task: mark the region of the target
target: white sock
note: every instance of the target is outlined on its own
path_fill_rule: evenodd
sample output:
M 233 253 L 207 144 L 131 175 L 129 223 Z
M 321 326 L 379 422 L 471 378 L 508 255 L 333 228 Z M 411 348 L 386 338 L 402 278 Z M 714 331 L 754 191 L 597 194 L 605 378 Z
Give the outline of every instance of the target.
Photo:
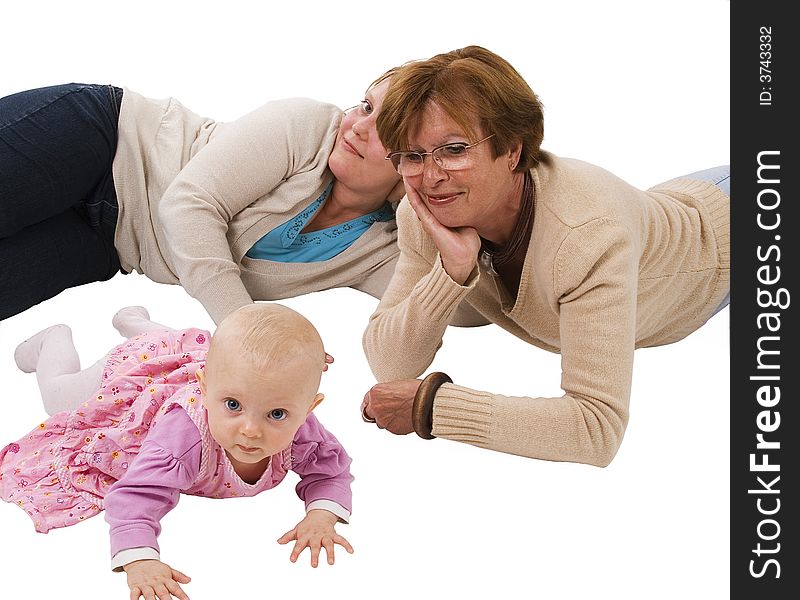
M 116 313 L 112 319 L 112 325 L 122 336 L 129 339 L 141 334 L 154 331 L 166 330 L 170 328 L 150 320 L 150 316 L 148 312 L 144 307 L 138 306 L 130 306 L 121 309 Z
M 104 360 L 99 361 L 87 369 L 81 371 L 79 358 L 73 343 L 71 329 L 67 326 L 59 323 L 38 333 L 19 345 L 15 352 L 15 360 L 19 368 L 26 372 L 35 372 L 45 410 L 50 415 L 67 410 L 74 410 L 84 402 L 95 395 L 101 384 Z

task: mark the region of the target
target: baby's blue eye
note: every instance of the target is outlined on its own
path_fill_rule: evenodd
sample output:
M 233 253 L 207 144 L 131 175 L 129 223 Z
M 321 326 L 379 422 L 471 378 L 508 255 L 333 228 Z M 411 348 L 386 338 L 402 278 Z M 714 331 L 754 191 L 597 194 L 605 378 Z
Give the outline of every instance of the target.
M 273 409 L 269 414 L 270 418 L 274 420 L 279 421 L 284 420 L 287 416 L 287 412 L 283 409 Z
M 228 410 L 232 411 L 236 411 L 240 410 L 241 406 L 239 402 L 239 401 L 229 398 L 225 400 L 225 405 Z

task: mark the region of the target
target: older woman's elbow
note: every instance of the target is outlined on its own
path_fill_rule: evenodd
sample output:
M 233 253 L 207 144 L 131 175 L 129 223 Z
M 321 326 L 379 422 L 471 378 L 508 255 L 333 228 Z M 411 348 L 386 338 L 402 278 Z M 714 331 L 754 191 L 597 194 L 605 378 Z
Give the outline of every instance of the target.
M 596 398 L 588 398 L 584 397 L 577 402 L 582 415 L 584 443 L 582 452 L 578 462 L 600 467 L 606 467 L 613 461 L 621 445 L 628 422 L 629 412 L 626 405 L 615 402 L 603 402 Z
M 617 454 L 622 443 L 628 420 L 628 410 L 617 410 L 611 412 L 605 416 L 604 422 L 602 428 L 602 433 L 597 441 L 594 445 L 592 459 L 590 464 L 600 467 L 605 467 L 609 466 Z

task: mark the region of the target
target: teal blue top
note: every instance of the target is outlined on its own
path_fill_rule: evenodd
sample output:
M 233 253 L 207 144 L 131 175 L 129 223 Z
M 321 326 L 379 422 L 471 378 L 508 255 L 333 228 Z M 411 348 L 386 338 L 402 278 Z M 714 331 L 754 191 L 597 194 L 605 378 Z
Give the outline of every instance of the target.
M 351 245 L 374 223 L 388 221 L 396 217 L 394 211 L 388 202 L 373 212 L 338 225 L 307 233 L 300 233 L 329 195 L 333 185 L 332 182 L 312 204 L 296 216 L 272 230 L 258 240 L 246 254 L 249 258 L 269 260 L 275 262 L 284 262 L 307 263 L 327 260 L 341 253 Z

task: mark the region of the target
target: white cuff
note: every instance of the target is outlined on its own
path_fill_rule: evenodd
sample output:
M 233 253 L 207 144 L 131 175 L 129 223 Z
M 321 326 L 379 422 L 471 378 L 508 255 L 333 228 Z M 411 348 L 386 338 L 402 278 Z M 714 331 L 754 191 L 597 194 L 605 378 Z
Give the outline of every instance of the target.
M 315 509 L 322 509 L 331 512 L 339 518 L 340 522 L 349 523 L 349 519 L 351 513 L 339 504 L 334 501 L 323 499 L 313 501 L 307 505 L 306 510 L 308 512 Z
M 112 571 L 119 572 L 123 571 L 124 566 L 132 562 L 139 560 L 160 560 L 160 555 L 158 551 L 150 547 L 139 547 L 137 548 L 132 548 L 120 551 L 112 558 L 111 563 Z

